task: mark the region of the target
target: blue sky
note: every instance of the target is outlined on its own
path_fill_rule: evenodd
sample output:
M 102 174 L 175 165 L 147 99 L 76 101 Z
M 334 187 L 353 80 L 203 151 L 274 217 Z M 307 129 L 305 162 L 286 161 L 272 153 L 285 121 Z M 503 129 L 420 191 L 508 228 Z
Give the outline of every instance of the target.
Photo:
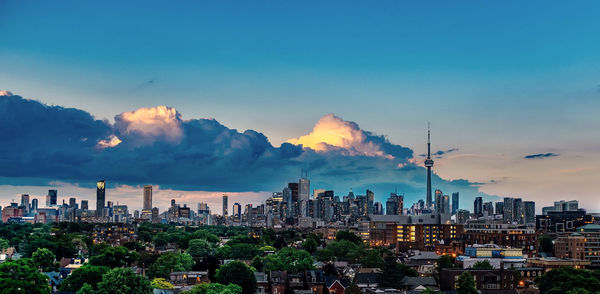
M 242 132 L 248 128 L 263 133 L 276 149 L 282 142 L 308 134 L 319 119 L 329 113 L 359 124 L 361 129 L 387 136 L 391 143 L 411 148 L 418 155 L 424 151 L 424 129 L 428 120 L 433 124 L 435 150 L 459 149 L 458 153 L 436 161 L 436 171 L 444 180 L 463 179 L 483 184 L 480 190 L 492 195 L 518 196 L 547 202 L 564 198 L 580 198 L 595 210 L 593 181 L 600 177 L 597 163 L 600 157 L 598 106 L 600 97 L 600 22 L 596 13 L 600 5 L 592 0 L 566 4 L 559 1 L 506 1 L 491 3 L 477 1 L 429 2 L 382 1 L 377 3 L 347 1 L 287 3 L 256 1 L 245 3 L 221 1 L 217 3 L 146 1 L 87 3 L 79 1 L 0 1 L 0 89 L 48 104 L 83 109 L 98 118 L 113 121 L 116 114 L 165 104 L 178 110 L 183 119 L 214 118 L 229 128 Z M 529 160 L 525 155 L 554 153 L 558 156 Z

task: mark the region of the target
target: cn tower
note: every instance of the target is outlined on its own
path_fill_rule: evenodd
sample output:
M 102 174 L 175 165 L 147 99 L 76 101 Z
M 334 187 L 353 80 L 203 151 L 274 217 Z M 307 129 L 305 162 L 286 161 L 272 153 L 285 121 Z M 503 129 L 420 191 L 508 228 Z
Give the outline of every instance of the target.
M 427 169 L 427 192 L 426 205 L 427 209 L 431 209 L 432 205 L 432 197 L 431 176 L 431 169 L 434 163 L 430 156 L 431 152 L 430 147 L 431 144 L 430 139 L 430 127 L 428 122 L 428 136 L 427 149 L 428 149 L 427 153 L 427 157 L 424 163 Z

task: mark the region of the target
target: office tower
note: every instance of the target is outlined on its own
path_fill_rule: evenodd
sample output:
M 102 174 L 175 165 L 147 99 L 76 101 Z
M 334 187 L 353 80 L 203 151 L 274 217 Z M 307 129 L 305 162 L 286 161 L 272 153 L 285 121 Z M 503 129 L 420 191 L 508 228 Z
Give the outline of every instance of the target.
M 535 202 L 531 201 L 525 201 L 523 202 L 524 210 L 524 223 L 529 224 L 534 223 L 536 222 L 535 207 Z
M 88 200 L 81 200 L 81 208 L 82 210 L 86 210 L 90 209 L 88 207 Z
M 241 222 L 242 218 L 241 209 L 241 205 L 238 203 L 234 203 L 233 208 L 232 215 L 234 219 L 238 219 L 239 222 Z
M 292 218 L 293 216 L 293 208 L 292 191 L 289 187 L 285 187 L 282 192 L 283 196 L 283 200 L 285 203 L 286 208 L 284 212 L 286 218 Z
M 383 206 L 381 202 L 375 202 L 374 205 L 374 210 L 373 214 L 378 215 L 382 215 L 383 213 Z
M 291 211 L 291 215 L 290 217 L 294 218 L 298 216 L 300 216 L 299 193 L 299 183 L 297 182 L 290 182 L 292 183 L 288 183 L 288 187 L 291 191 L 292 200 L 290 204 L 289 204 Z
M 569 211 L 578 211 L 578 201 L 576 200 L 566 201 L 566 210 Z
M 514 198 L 512 198 L 506 197 L 505 199 L 504 197 L 503 212 L 503 221 L 506 223 L 513 223 L 514 221 L 514 213 L 515 215 L 514 209 L 515 205 L 514 204 Z
M 208 207 L 207 203 L 198 203 L 198 209 L 197 213 L 200 215 L 209 213 L 209 205 Z
M 29 194 L 21 194 L 21 206 L 25 207 L 27 210 L 29 207 L 30 202 L 30 198 Z
M 143 189 L 143 210 L 146 211 L 151 211 L 152 207 L 152 185 L 145 185 Z
M 456 214 L 456 212 L 459 208 L 459 192 L 455 192 L 453 193 L 452 194 L 452 215 Z
M 427 169 L 427 194 L 426 203 L 427 209 L 431 209 L 432 202 L 431 179 L 431 169 L 434 163 L 430 156 L 431 152 L 430 147 L 430 135 L 429 122 L 428 125 L 428 133 L 427 154 L 427 158 L 424 163 Z
M 456 219 L 458 224 L 464 224 L 470 217 L 470 213 L 468 210 L 460 209 L 458 209 L 456 215 Z
M 37 212 L 38 208 L 38 200 L 39 199 L 35 198 L 31 200 L 31 211 L 33 212 Z
M 442 205 L 443 203 L 442 213 L 447 214 L 449 214 L 451 212 L 450 205 L 450 197 L 448 195 L 444 195 L 443 198 Z
M 513 218 L 514 222 L 518 223 L 519 224 L 523 224 L 525 219 L 523 202 L 521 198 L 515 198 L 514 201 L 514 209 L 513 207 L 514 214 Z
M 57 204 L 57 190 L 55 189 L 50 189 L 46 197 L 46 207 L 50 207 L 58 205 Z
M 483 216 L 483 206 L 482 197 L 476 197 L 474 201 L 474 213 L 475 217 L 478 217 Z
M 437 189 L 435 191 L 435 198 L 434 209 L 435 213 L 441 213 L 441 208 L 443 204 L 442 201 L 443 193 L 441 190 Z
M 499 215 L 503 215 L 504 213 L 504 202 L 496 202 L 495 205 L 495 214 Z
M 493 216 L 494 214 L 494 207 L 493 202 L 485 202 L 487 203 L 483 203 L 483 215 L 486 216 Z
M 395 193 L 390 193 L 390 196 L 386 202 L 386 215 L 397 215 L 402 214 L 403 206 L 403 197 L 402 195 L 398 195 Z
M 306 177 L 305 171 L 303 170 L 301 179 L 299 181 L 299 202 L 300 216 L 305 217 L 307 216 L 308 210 L 308 203 L 310 196 L 310 182 Z
M 228 214 L 228 196 L 224 194 L 222 197 L 222 216 L 226 217 Z
M 71 208 L 75 208 L 76 206 L 76 198 L 72 197 L 70 197 L 69 200 L 69 207 Z
M 101 180 L 97 182 L 97 188 L 96 209 L 96 217 L 100 218 L 101 217 L 105 217 L 104 206 L 105 208 L 105 180 Z
M 367 189 L 366 191 L 367 203 L 367 212 L 368 214 L 372 214 L 373 212 L 374 196 L 374 192 L 370 191 L 372 190 Z M 401 212 L 401 209 L 400 210 Z

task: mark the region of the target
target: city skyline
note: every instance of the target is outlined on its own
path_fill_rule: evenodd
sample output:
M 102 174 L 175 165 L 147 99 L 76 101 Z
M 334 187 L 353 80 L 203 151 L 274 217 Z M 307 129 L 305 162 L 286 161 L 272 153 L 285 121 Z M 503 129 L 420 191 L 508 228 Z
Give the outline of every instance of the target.
M 432 121 L 433 189 L 441 188 L 445 193 L 459 192 L 465 204 L 480 196 L 520 197 L 547 206 L 560 199 L 577 199 L 591 212 L 600 211 L 594 184 L 600 176 L 599 120 L 596 113 L 599 105 L 600 43 L 597 38 L 596 2 L 566 8 L 556 2 L 533 3 L 440 4 L 434 9 L 424 4 L 384 2 L 379 5 L 338 5 L 330 2 L 312 10 L 292 4 L 247 5 L 234 11 L 225 4 L 187 3 L 184 8 L 158 2 L 146 3 L 141 14 L 128 13 L 142 8 L 135 1 L 118 7 L 67 1 L 50 5 L 42 2 L 34 11 L 24 3 L 6 1 L 0 4 L 0 90 L 41 102 L 10 101 L 2 94 L 0 129 L 5 136 L 5 169 L 0 176 L 0 201 L 6 203 L 24 193 L 45 195 L 45 190 L 55 187 L 68 195 L 94 200 L 95 180 L 107 178 L 107 197 L 120 198 L 132 207 L 139 204 L 128 191 L 148 184 L 182 199 L 240 195 L 240 203 L 259 202 L 308 167 L 311 188 L 333 190 L 342 195 L 351 189 L 374 191 L 376 199 L 383 202 L 396 187 L 411 203 L 424 198 L 425 122 Z M 168 201 L 156 192 L 152 201 Z M 311 149 L 299 150 L 298 143 Z M 231 172 L 231 177 L 214 178 Z M 35 160 L 44 163 L 34 169 Z M 44 121 L 44 116 L 60 119 Z

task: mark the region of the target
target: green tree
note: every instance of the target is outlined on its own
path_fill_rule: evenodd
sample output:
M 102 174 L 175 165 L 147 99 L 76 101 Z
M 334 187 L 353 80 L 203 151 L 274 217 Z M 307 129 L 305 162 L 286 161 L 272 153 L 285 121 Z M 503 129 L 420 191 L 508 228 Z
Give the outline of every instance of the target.
M 484 269 L 489 270 L 493 269 L 493 267 L 488 260 L 483 260 L 481 261 L 477 261 L 477 262 L 473 264 L 472 268 L 475 269 Z
M 397 263 L 396 258 L 392 256 L 385 256 L 384 264 L 380 278 L 379 283 L 382 287 L 401 288 L 402 286 L 401 280 L 406 276 L 413 277 L 418 276 L 418 273 L 413 269 L 403 264 Z
M 468 271 L 465 271 L 458 277 L 456 289 L 457 294 L 477 294 L 478 292 L 476 288 L 476 284 L 472 276 Z
M 124 266 L 129 265 L 135 261 L 139 256 L 135 251 L 129 251 L 125 246 L 118 246 L 116 247 L 109 247 L 105 248 L 97 255 L 91 257 L 89 262 L 93 265 L 113 267 L 120 267 Z
M 308 238 L 303 242 L 302 246 L 306 251 L 312 254 L 313 254 L 317 251 L 318 243 L 314 238 Z
M 47 276 L 39 272 L 32 259 L 26 258 L 22 258 L 17 260 L 7 260 L 0 264 L 0 294 L 26 294 L 50 293 L 50 289 Z
M 56 261 L 55 255 L 49 250 L 45 248 L 39 248 L 31 255 L 35 265 L 44 272 L 49 272 L 58 270 L 58 265 Z
M 157 248 L 164 248 L 169 242 L 169 235 L 163 232 L 160 232 L 158 233 L 152 237 L 152 241 Z
M 74 270 L 67 278 L 63 280 L 59 287 L 59 291 L 70 292 L 74 292 L 81 288 L 86 284 L 88 284 L 92 287 L 96 286 L 100 282 L 102 281 L 102 276 L 108 272 L 109 268 L 105 266 L 95 266 L 88 264 L 84 264 L 84 265 Z
M 220 242 L 220 239 L 216 235 L 205 230 L 198 230 L 191 234 L 192 239 L 204 239 L 211 243 L 216 244 Z
M 193 239 L 188 242 L 188 247 L 187 251 L 192 257 L 200 259 L 210 256 L 214 255 L 216 250 L 214 244 L 209 242 L 205 239 Z
M 361 294 L 360 289 L 356 284 L 352 283 L 351 285 L 344 290 L 344 294 Z
M 272 254 L 265 257 L 263 261 L 264 265 L 266 271 L 279 271 L 300 272 L 311 269 L 314 269 L 312 256 L 308 252 L 289 247 L 285 247 L 275 254 Z
M 263 259 L 260 257 L 262 256 L 255 256 L 252 261 L 251 266 L 257 270 L 257 271 L 261 272 L 264 270 L 264 266 Z
M 243 289 L 242 293 L 247 294 L 251 294 L 255 292 L 256 288 L 256 279 L 253 272 L 248 266 L 241 262 L 237 261 L 232 261 L 222 266 L 217 270 L 216 277 L 217 282 L 222 284 L 226 284 L 233 283 L 239 285 Z
M 380 251 L 375 249 L 369 249 L 371 250 L 366 250 L 359 260 L 359 263 L 363 266 L 361 267 L 372 268 L 382 268 L 384 265 L 384 260 Z
M 168 252 L 161 255 L 147 270 L 147 274 L 149 278 L 168 278 L 170 273 L 173 271 L 188 271 L 192 269 L 194 263 L 192 257 L 186 253 L 182 253 Z
M 349 241 L 358 245 L 363 243 L 360 237 L 357 235 L 349 231 L 345 231 L 341 230 L 343 231 L 338 231 L 336 234 L 336 241 L 340 241 L 345 240 Z
M 106 273 L 103 277 L 101 282 L 98 285 L 98 294 L 148 294 L 152 292 L 151 282 L 145 277 L 137 274 L 128 268 L 115 268 Z
M 553 254 L 553 248 L 554 246 L 552 240 L 549 236 L 545 235 L 543 235 L 538 238 L 538 239 L 540 251 L 548 254 Z
M 436 268 L 438 273 L 441 272 L 442 269 L 447 268 L 454 268 L 455 266 L 455 259 L 451 257 L 453 256 L 447 255 L 442 255 L 439 259 L 438 257 Z
M 86 283 L 80 288 L 80 289 L 76 291 L 76 294 L 95 294 L 96 292 L 96 291 L 90 284 Z
M 247 259 L 252 258 L 260 254 L 259 248 L 254 244 L 242 243 L 239 243 L 231 245 L 231 258 L 238 259 Z
M 182 294 L 242 294 L 242 289 L 239 285 L 235 284 L 224 285 L 219 283 L 204 283 L 196 285 L 189 291 L 182 292 Z
M 165 290 L 174 289 L 174 286 L 164 278 L 156 278 L 152 280 L 151 284 L 152 288 Z
M 576 289 L 569 290 L 565 293 L 568 294 L 591 294 L 593 293 L 589 291 L 584 288 L 574 288 Z
M 541 276 L 536 278 L 535 282 L 542 293 L 565 293 L 570 290 L 578 288 L 584 289 L 593 293 L 596 293 L 600 287 L 600 280 L 596 277 L 594 272 L 586 270 L 576 269 L 572 267 L 561 267 L 547 272 Z
M 5 238 L 0 238 L 0 251 L 2 251 L 10 247 L 8 240 L 4 239 Z

